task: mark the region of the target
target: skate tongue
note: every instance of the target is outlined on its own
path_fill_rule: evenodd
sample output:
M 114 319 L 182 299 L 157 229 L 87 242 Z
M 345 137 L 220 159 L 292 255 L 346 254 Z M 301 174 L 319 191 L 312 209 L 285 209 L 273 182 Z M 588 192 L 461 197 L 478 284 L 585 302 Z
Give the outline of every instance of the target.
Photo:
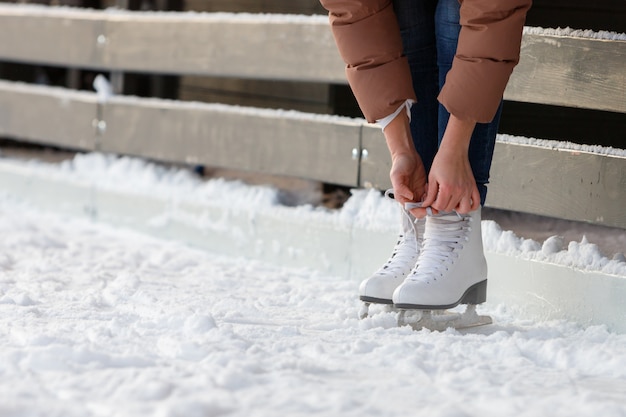
M 424 241 L 418 267 L 414 275 L 409 279 L 428 280 L 441 276 L 457 257 L 456 250 L 462 248 L 464 243 L 467 239 L 467 234 L 468 228 L 466 220 L 455 212 L 436 215 L 428 218 L 424 235 Z
M 447 243 L 453 243 L 465 240 L 467 227 L 467 221 L 454 211 L 453 213 L 445 213 L 428 217 L 425 228 L 424 239 L 439 245 Z

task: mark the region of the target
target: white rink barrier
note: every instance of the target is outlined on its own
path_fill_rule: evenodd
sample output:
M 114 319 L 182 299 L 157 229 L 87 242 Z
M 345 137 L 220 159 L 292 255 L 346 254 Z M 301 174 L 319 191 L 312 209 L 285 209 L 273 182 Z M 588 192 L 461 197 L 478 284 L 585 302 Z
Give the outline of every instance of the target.
M 256 204 L 231 204 L 192 201 L 165 193 L 135 192 L 100 184 L 95 180 L 56 174 L 47 169 L 39 169 L 37 164 L 26 164 L 0 158 L 0 191 L 41 208 L 72 216 L 90 217 L 105 223 L 129 228 L 158 237 L 176 240 L 217 253 L 271 262 L 290 267 L 304 267 L 354 281 L 356 298 L 358 282 L 385 261 L 397 237 L 393 227 L 364 227 L 370 220 L 303 207 L 279 207 L 269 210 L 259 210 Z M 605 325 L 612 331 L 626 333 L 626 276 L 581 270 L 570 267 L 487 251 L 489 270 L 489 302 L 519 309 L 520 314 L 537 319 L 563 319 L 575 321 L 583 325 Z

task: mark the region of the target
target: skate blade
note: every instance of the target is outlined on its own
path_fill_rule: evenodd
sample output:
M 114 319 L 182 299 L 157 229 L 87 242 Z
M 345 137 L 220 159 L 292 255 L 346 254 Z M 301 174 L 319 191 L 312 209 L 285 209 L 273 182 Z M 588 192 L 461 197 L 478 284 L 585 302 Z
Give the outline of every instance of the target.
M 369 317 L 369 311 L 370 303 L 366 302 L 361 305 L 361 306 L 358 313 L 358 316 L 360 320 L 367 319 L 365 318 Z
M 476 314 L 476 305 L 467 305 L 466 311 L 458 313 L 441 310 L 401 310 L 398 319 L 398 325 L 403 326 L 407 325 L 411 327 L 415 330 L 428 329 L 432 331 L 444 331 L 449 328 L 460 329 L 465 329 L 494 323 L 490 316 Z
M 359 309 L 358 316 L 361 321 L 367 318 L 375 315 L 382 312 L 398 312 L 399 310 L 394 307 L 393 304 L 384 304 L 376 303 L 364 302 Z M 371 305 L 375 305 L 377 307 L 372 315 Z

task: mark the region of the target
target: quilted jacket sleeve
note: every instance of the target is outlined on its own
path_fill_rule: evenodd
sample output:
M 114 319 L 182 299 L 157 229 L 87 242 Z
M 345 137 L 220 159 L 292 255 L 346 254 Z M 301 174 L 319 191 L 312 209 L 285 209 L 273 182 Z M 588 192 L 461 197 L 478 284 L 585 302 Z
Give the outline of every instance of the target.
M 346 63 L 346 75 L 358 103 L 366 119 L 370 122 L 386 117 L 395 111 L 408 99 L 415 99 L 408 62 L 404 56 L 400 32 L 393 9 L 391 0 L 321 0 L 322 5 L 329 11 L 330 23 L 340 54 Z
M 461 4 L 461 29 L 457 51 L 452 66 L 438 100 L 453 114 L 462 119 L 488 123 L 493 119 L 513 69 L 519 60 L 521 37 L 526 14 L 533 0 L 459 0 Z M 347 65 L 346 70 L 347 78 L 363 113 L 368 121 L 373 122 L 389 115 L 408 99 L 420 99 L 414 95 L 408 63 L 402 52 L 402 40 L 391 0 L 319 0 L 329 12 L 331 27 L 340 53 Z
M 527 12 L 531 5 L 531 0 L 461 0 L 461 29 L 457 51 L 453 62 L 452 69 L 448 72 L 444 86 L 439 96 L 439 100 L 450 113 L 461 119 L 472 120 L 479 122 L 490 122 L 494 117 L 513 69 L 519 61 L 521 38 Z

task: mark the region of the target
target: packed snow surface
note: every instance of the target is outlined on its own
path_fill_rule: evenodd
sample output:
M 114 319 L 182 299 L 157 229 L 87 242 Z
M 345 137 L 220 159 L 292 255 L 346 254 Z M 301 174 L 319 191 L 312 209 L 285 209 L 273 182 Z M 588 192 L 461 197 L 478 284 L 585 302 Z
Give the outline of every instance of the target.
M 0 327 L 0 413 L 3 417 L 32 416 L 62 417 L 109 416 L 374 416 L 409 415 L 440 416 L 626 416 L 626 335 L 611 334 L 603 327 L 582 328 L 569 322 L 529 322 L 503 306 L 485 304 L 482 311 L 492 315 L 496 324 L 472 331 L 418 332 L 395 326 L 395 314 L 383 312 L 362 322 L 357 319 L 356 282 L 303 269 L 291 269 L 243 259 L 224 257 L 108 226 L 43 212 L 0 195 Z

